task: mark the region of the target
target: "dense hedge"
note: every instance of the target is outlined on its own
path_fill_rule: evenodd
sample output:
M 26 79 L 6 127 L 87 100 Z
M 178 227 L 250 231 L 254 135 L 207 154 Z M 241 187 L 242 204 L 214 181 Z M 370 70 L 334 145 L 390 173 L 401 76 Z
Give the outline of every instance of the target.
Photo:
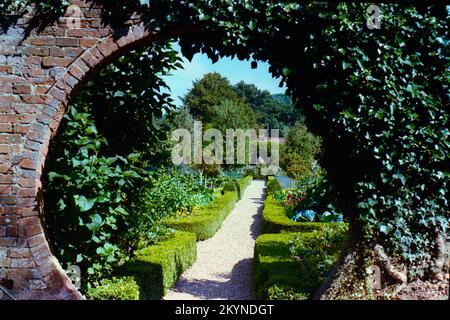
M 198 241 L 207 239 L 213 236 L 220 228 L 224 220 L 231 211 L 238 200 L 238 191 L 225 191 L 223 195 L 217 198 L 207 206 L 196 208 L 190 216 L 177 218 L 172 218 L 165 221 L 164 224 L 168 227 L 180 230 L 194 233 Z M 239 182 L 241 195 L 245 190 L 245 189 L 251 181 L 253 177 L 249 176 L 240 180 Z
M 331 229 L 340 231 L 329 233 L 327 237 L 322 231 L 302 233 L 290 233 L 268 234 L 261 235 L 256 242 L 254 251 L 253 280 L 253 284 L 255 296 L 259 299 L 280 300 L 303 300 L 308 299 L 313 292 L 323 281 L 329 269 L 324 270 L 324 268 L 330 268 L 337 260 L 343 245 L 342 239 L 343 233 L 348 228 L 335 229 Z M 304 247 L 310 250 L 302 254 L 302 256 L 295 259 L 291 250 L 294 244 L 298 247 Z M 322 250 L 330 250 L 327 254 L 326 263 L 328 267 L 317 262 L 322 260 L 316 254 L 322 254 Z M 327 238 L 329 248 L 323 248 L 321 242 Z M 328 223 L 329 227 L 334 224 Z M 328 239 L 329 235 L 333 235 Z
M 267 195 L 271 195 L 278 191 L 282 189 L 282 188 L 278 180 L 278 179 L 275 178 L 273 179 L 268 180 L 266 187 L 266 191 Z
M 296 233 L 281 233 L 279 234 L 266 234 L 262 235 L 256 240 L 254 252 L 253 271 L 253 285 L 256 298 L 264 300 L 303 300 L 308 298 L 312 290 L 319 284 L 318 279 L 316 279 L 303 268 L 292 258 L 289 249 L 289 242 L 295 238 Z M 308 237 L 311 233 L 302 233 L 302 237 Z
M 193 233 L 177 231 L 168 239 L 147 248 L 138 251 L 133 258 L 124 265 L 122 272 L 126 275 L 132 275 L 139 285 L 140 291 L 140 299 L 161 299 L 176 282 L 181 274 L 196 260 L 197 254 L 196 238 Z
M 264 202 L 263 216 L 262 217 L 261 231 L 263 234 L 270 233 L 279 233 L 283 231 L 292 232 L 308 232 L 316 230 L 322 230 L 324 223 L 317 222 L 296 222 L 288 218 L 285 211 L 285 208 L 270 196 Z
M 207 239 L 213 236 L 220 227 L 222 223 L 231 211 L 238 198 L 237 191 L 227 191 L 221 196 L 215 199 L 213 202 L 206 206 L 194 209 L 194 211 L 190 216 L 177 218 L 168 219 L 163 223 L 168 227 L 179 230 L 191 232 L 195 234 L 198 241 Z
M 89 289 L 86 295 L 88 299 L 93 300 L 139 300 L 140 292 L 140 288 L 133 276 L 127 276 L 125 277 L 121 277 L 110 279 L 106 279 L 102 281 L 101 285 L 94 288 Z

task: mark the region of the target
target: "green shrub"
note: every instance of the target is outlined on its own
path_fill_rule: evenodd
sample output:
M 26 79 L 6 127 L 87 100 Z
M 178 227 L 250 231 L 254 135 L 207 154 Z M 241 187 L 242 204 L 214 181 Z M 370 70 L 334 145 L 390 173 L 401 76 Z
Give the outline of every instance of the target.
M 239 191 L 237 190 L 237 186 L 238 184 L 234 181 L 229 181 L 225 183 L 224 183 L 223 187 L 223 191 Z
M 278 180 L 279 179 L 272 179 L 267 182 L 266 191 L 267 195 L 271 195 L 276 192 L 282 189 L 282 188 Z
M 90 288 L 87 293 L 86 297 L 91 300 L 139 300 L 139 286 L 134 278 L 135 277 L 128 276 L 126 277 L 122 277 L 107 279 L 102 280 L 101 285 L 94 288 Z
M 292 297 L 302 298 L 305 292 L 316 285 L 316 281 L 312 281 L 312 285 L 310 279 L 303 279 L 299 269 L 299 265 L 291 256 L 289 249 L 289 243 L 295 237 L 296 233 L 282 233 L 278 234 L 265 234 L 257 238 L 254 251 L 253 282 L 254 294 L 257 299 L 287 299 L 286 292 L 290 292 Z M 308 236 L 308 233 L 303 234 Z
M 311 237 L 305 238 L 298 234 L 290 243 L 290 251 L 292 255 L 300 258 L 303 264 L 307 264 L 315 267 L 315 272 L 321 277 L 326 277 L 330 271 L 341 251 L 347 237 L 348 225 L 340 223 L 326 223 L 323 229 L 314 231 L 311 233 Z
M 316 230 L 320 230 L 324 227 L 324 223 L 316 222 L 295 222 L 288 218 L 285 208 L 281 205 L 278 201 L 274 200 L 272 196 L 268 196 L 264 203 L 263 216 L 262 215 L 261 233 L 279 233 L 283 231 L 290 232 L 310 232 Z
M 228 181 L 224 183 L 222 191 L 225 192 L 229 191 L 230 192 L 237 192 L 237 193 L 239 196 L 240 199 L 241 197 L 240 183 L 238 180 L 234 180 L 232 181 Z
M 196 208 L 190 216 L 185 217 L 173 218 L 165 220 L 164 224 L 169 227 L 175 229 L 194 233 L 198 241 L 207 239 L 213 236 L 220 227 L 223 221 L 231 211 L 238 198 L 236 190 L 231 192 L 226 192 L 221 196 L 217 198 L 207 206 Z
M 337 261 L 342 245 L 343 232 L 345 234 L 347 228 L 341 225 L 340 231 L 336 232 L 334 226 L 330 229 L 334 231 L 326 235 L 321 231 L 317 231 L 310 233 L 290 233 L 268 234 L 261 235 L 256 241 L 254 250 L 253 283 L 255 296 L 259 299 L 280 300 L 303 300 L 308 299 L 315 289 L 322 283 L 330 268 Z M 328 262 L 326 266 L 317 263 L 316 259 L 321 256 L 323 247 L 316 241 L 321 237 L 326 237 L 329 245 L 326 250 Z M 302 243 L 312 249 L 309 253 L 304 252 L 304 256 L 298 256 L 296 259 L 290 250 L 295 242 L 295 248 L 301 247 Z
M 147 248 L 138 251 L 133 258 L 128 261 L 123 267 L 123 273 L 134 276 L 140 288 L 140 299 L 161 299 L 176 282 L 180 276 L 196 259 L 197 255 L 196 238 L 193 233 L 176 231 L 172 237 Z

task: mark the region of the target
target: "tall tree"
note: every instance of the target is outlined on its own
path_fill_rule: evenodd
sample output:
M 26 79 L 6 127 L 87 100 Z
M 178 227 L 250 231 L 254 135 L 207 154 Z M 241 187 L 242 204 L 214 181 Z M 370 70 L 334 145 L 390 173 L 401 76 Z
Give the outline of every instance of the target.
M 238 101 L 239 97 L 233 89 L 228 79 L 215 72 L 205 74 L 201 79 L 194 81 L 193 86 L 183 99 L 184 105 L 188 108 L 195 119 L 207 122 L 216 114 L 216 110 L 223 100 Z
M 293 104 L 290 98 L 281 94 L 275 95 L 271 95 L 269 91 L 265 90 L 261 90 L 253 84 L 248 84 L 242 81 L 233 86 L 238 95 L 244 98 L 248 102 L 255 112 L 258 112 L 261 116 L 258 123 L 260 124 L 268 129 L 280 129 L 282 132 L 287 131 L 286 128 L 294 124 L 300 115 L 299 110 L 294 108 Z

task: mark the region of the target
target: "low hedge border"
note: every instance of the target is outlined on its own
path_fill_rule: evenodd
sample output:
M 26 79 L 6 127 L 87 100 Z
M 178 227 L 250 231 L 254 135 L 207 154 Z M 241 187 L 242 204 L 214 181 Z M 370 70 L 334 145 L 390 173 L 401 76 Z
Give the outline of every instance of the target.
M 279 233 L 283 231 L 290 232 L 311 232 L 315 230 L 322 230 L 325 224 L 320 222 L 297 222 L 293 221 L 286 216 L 285 208 L 270 196 L 268 196 L 264 203 L 263 216 L 262 215 L 261 232 L 262 234 L 273 233 Z
M 244 194 L 243 193 L 248 185 L 252 180 L 251 176 L 239 180 L 239 182 L 241 191 L 227 191 L 221 196 L 217 198 L 211 203 L 205 206 L 195 209 L 191 215 L 186 217 L 168 219 L 163 223 L 168 227 L 178 230 L 195 233 L 197 241 L 205 240 L 213 236 L 220 228 L 224 220 L 231 211 L 238 200 L 238 193 Z
M 312 283 L 308 274 L 302 276 L 300 265 L 291 256 L 289 249 L 289 242 L 296 237 L 297 233 L 281 233 L 277 234 L 265 234 L 258 237 L 255 244 L 253 266 L 253 286 L 255 297 L 260 300 L 303 300 L 308 299 L 311 287 L 317 285 L 317 283 Z M 310 233 L 300 233 L 305 237 L 310 236 Z
M 197 250 L 195 234 L 181 231 L 176 231 L 171 237 L 147 248 L 137 251 L 134 257 L 127 262 L 122 268 L 123 275 L 132 275 L 139 287 L 139 296 L 141 300 L 156 300 L 161 299 L 176 282 L 184 271 L 188 269 L 195 261 L 197 257 Z

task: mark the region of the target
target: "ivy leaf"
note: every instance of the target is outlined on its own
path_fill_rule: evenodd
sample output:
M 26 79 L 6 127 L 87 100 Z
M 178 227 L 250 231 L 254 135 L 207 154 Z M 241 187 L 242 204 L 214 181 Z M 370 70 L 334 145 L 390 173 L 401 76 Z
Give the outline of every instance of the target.
M 95 232 L 101 228 L 103 222 L 102 218 L 99 214 L 95 214 L 91 216 L 90 217 L 92 222 L 87 224 L 86 225 L 90 231 Z
M 78 206 L 81 212 L 85 212 L 91 210 L 94 205 L 96 201 L 96 199 L 95 198 L 91 199 L 89 199 L 82 195 L 80 196 L 76 195 L 74 196 L 76 205 Z

